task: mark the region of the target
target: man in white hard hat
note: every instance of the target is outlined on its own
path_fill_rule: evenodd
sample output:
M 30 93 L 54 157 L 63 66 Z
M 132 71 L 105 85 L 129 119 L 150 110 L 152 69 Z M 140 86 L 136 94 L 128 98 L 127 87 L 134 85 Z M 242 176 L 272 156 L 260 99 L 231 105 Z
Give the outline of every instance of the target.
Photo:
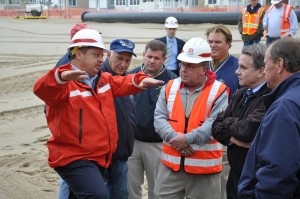
M 164 63 L 167 69 L 172 71 L 173 72 L 178 76 L 179 76 L 179 62 L 176 57 L 180 54 L 185 43 L 184 41 L 176 37 L 176 33 L 178 26 L 178 22 L 176 18 L 171 16 L 165 20 L 165 22 L 164 27 L 165 25 L 167 35 L 165 37 L 157 38 L 157 40 L 159 40 L 166 44 L 167 48 L 166 59 Z
M 266 12 L 266 13 L 263 20 L 263 26 L 266 31 L 267 31 L 267 36 L 266 45 L 268 45 L 277 40 L 283 37 L 289 37 L 293 36 L 297 33 L 298 29 L 298 22 L 297 17 L 291 5 L 288 5 L 282 2 L 282 0 L 271 0 L 271 4 L 272 4 Z
M 211 49 L 208 43 L 200 37 L 191 39 L 184 45 L 182 53 L 177 57 L 180 61 L 180 77 L 169 81 L 167 85 L 162 88 L 156 107 L 154 125 L 157 132 L 163 139 L 163 144 L 161 161 L 155 186 L 156 199 L 181 199 L 185 198 L 220 199 L 221 193 L 222 150 L 222 145 L 212 138 L 211 129 L 213 121 L 219 113 L 226 109 L 228 102 L 228 89 L 226 85 L 216 80 L 216 74 L 208 69 L 208 65 L 211 60 Z
M 113 76 L 109 73 L 103 73 L 99 71 L 103 60 L 103 52 L 105 49 L 101 35 L 96 30 L 90 29 L 82 29 L 73 36 L 69 49 L 71 54 L 71 62 L 49 71 L 35 82 L 33 90 L 35 94 L 46 103 L 46 115 L 48 126 L 52 134 L 47 143 L 49 152 L 48 161 L 49 166 L 53 168 L 68 185 L 70 189 L 70 194 L 69 198 L 95 198 L 108 199 L 108 192 L 105 182 L 104 173 L 111 163 L 112 155 L 116 149 L 118 136 L 114 100 L 114 96 L 122 96 L 136 93 L 147 87 L 163 83 L 163 82 L 148 77 L 143 73 L 124 76 Z

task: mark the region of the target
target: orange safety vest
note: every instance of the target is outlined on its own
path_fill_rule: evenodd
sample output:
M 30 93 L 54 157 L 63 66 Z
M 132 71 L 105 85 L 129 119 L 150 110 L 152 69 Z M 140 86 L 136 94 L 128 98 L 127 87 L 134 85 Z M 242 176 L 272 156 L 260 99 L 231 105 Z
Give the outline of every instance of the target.
M 181 79 L 177 78 L 169 81 L 166 87 L 166 96 L 168 115 L 168 120 L 175 132 L 182 133 L 188 133 L 202 125 L 204 122 L 210 115 L 214 102 L 218 99 L 221 94 L 227 90 L 227 87 L 223 83 L 216 81 L 208 85 L 206 85 L 196 101 L 191 111 L 186 130 L 185 117 L 185 113 L 180 94 L 180 87 L 182 86 Z M 195 152 L 193 156 L 184 157 L 176 150 L 166 142 L 163 143 L 162 156 L 162 163 L 174 171 L 179 171 L 182 158 L 184 161 L 184 171 L 188 173 L 197 174 L 212 174 L 222 172 L 222 145 L 215 140 L 212 141 L 202 146 L 194 144 L 191 145 Z
M 281 37 L 288 36 L 289 34 L 290 27 L 290 23 L 289 18 L 290 18 L 290 14 L 293 8 L 294 7 L 290 5 L 286 5 L 285 3 L 284 8 L 284 10 L 282 18 L 281 26 L 281 30 L 280 35 Z M 268 9 L 267 16 L 270 12 L 274 7 L 274 5 L 270 5 L 272 6 Z
M 264 7 L 260 7 L 257 11 L 256 13 L 250 14 L 247 10 L 247 8 L 244 8 L 242 11 L 242 19 L 243 29 L 242 34 L 252 35 L 255 34 L 259 26 L 260 20 L 262 16 L 262 14 L 265 9 Z

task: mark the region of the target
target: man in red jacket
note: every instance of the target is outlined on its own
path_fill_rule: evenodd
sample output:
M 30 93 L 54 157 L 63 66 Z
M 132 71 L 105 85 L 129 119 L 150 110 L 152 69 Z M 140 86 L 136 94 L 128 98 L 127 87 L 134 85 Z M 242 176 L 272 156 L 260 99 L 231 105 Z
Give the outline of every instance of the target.
M 153 79 L 142 73 L 123 76 L 113 76 L 108 73 L 103 73 L 99 72 L 103 59 L 104 44 L 101 36 L 96 30 L 88 29 L 84 29 L 77 32 L 72 39 L 70 47 L 71 59 L 71 63 L 53 69 L 37 80 L 34 86 L 34 93 L 46 103 L 46 115 L 49 128 L 53 136 L 48 141 L 48 149 L 49 151 L 48 162 L 68 185 L 75 198 L 91 198 L 104 199 L 108 198 L 108 192 L 105 183 L 104 170 L 110 165 L 112 156 L 116 149 L 117 141 L 118 137 L 114 101 L 114 96 L 123 96 L 136 93 L 151 86 L 163 83 L 164 82 Z

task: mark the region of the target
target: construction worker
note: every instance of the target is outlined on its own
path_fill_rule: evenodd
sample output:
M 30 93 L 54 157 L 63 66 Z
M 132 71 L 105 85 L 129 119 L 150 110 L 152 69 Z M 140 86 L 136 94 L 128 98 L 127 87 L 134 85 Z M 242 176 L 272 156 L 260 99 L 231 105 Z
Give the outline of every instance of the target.
M 176 18 L 171 16 L 167 18 L 166 18 L 164 26 L 165 26 L 167 35 L 163 37 L 155 39 L 161 41 L 166 44 L 167 48 L 166 59 L 164 63 L 164 64 L 168 70 L 172 71 L 174 73 L 178 76 L 179 76 L 179 60 L 178 62 L 177 57 L 182 51 L 182 49 L 185 43 L 184 41 L 180 39 L 175 36 L 177 31 L 178 26 L 178 22 Z
M 155 194 L 157 199 L 181 199 L 185 198 L 220 199 L 221 193 L 222 150 L 222 145 L 212 138 L 211 130 L 212 124 L 217 115 L 227 107 L 228 101 L 228 90 L 226 85 L 216 80 L 216 74 L 208 69 L 208 65 L 211 60 L 211 49 L 208 43 L 200 37 L 191 39 L 184 45 L 182 53 L 177 57 L 181 61 L 180 68 L 180 77 L 170 81 L 162 89 L 156 105 L 154 125 L 157 133 L 163 138 L 162 156 L 155 185 Z
M 261 39 L 263 36 L 264 31 L 262 21 L 265 14 L 265 8 L 260 5 L 259 0 L 249 0 L 250 4 L 246 7 L 242 9 L 241 15 L 238 21 L 238 28 L 245 46 L 259 43 Z
M 293 36 L 297 33 L 298 27 L 298 22 L 297 17 L 294 11 L 292 6 L 283 3 L 282 0 L 272 0 L 271 2 L 272 4 L 266 12 L 266 13 L 263 20 L 263 26 L 265 30 L 266 28 L 267 34 L 266 46 L 277 40 L 283 37 L 289 36 L 289 37 Z
M 46 115 L 48 126 L 52 134 L 47 143 L 49 153 L 48 160 L 49 166 L 53 168 L 68 185 L 74 198 L 97 198 L 108 199 L 108 191 L 106 186 L 104 177 L 105 169 L 109 167 L 112 159 L 112 155 L 116 149 L 118 136 L 114 100 L 114 96 L 123 96 L 133 94 L 151 86 L 163 83 L 164 82 L 147 77 L 144 73 L 122 76 L 113 76 L 109 73 L 102 73 L 99 71 L 103 60 L 103 52 L 105 48 L 101 35 L 96 30 L 90 29 L 82 29 L 73 36 L 69 49 L 71 54 L 71 63 L 52 69 L 35 82 L 33 90 L 35 94 L 46 103 Z

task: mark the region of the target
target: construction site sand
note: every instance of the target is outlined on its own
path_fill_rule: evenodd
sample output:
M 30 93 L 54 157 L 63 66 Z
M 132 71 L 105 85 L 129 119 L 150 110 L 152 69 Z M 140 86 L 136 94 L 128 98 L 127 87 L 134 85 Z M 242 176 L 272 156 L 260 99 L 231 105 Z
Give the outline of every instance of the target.
M 75 20 L 45 19 L 43 20 L 30 20 L 6 18 L 0 18 L 0 133 L 0 199 L 34 199 L 38 198 L 49 199 L 56 198 L 59 186 L 58 180 L 59 176 L 47 165 L 47 151 L 46 142 L 50 135 L 45 119 L 43 111 L 44 103 L 32 93 L 32 88 L 35 80 L 47 71 L 54 67 L 59 58 L 65 53 L 69 45 L 69 33 L 72 26 L 81 21 Z M 158 24 L 136 24 L 114 23 L 109 24 L 90 22 L 88 24 L 101 32 L 107 47 L 112 40 L 116 38 L 127 38 L 133 40 L 136 44 L 136 52 L 138 57 L 133 59 L 131 67 L 137 67 L 141 62 L 143 50 L 146 42 L 152 39 L 165 35 L 165 31 L 163 26 Z M 190 38 L 199 36 L 205 38 L 205 30 L 213 24 L 203 24 L 201 25 L 180 25 L 177 35 L 186 41 Z M 242 47 L 242 43 L 238 32 L 236 26 L 229 26 L 233 33 L 234 41 L 231 50 L 232 54 L 238 55 Z M 144 198 L 146 198 L 147 190 L 147 184 L 144 188 Z

